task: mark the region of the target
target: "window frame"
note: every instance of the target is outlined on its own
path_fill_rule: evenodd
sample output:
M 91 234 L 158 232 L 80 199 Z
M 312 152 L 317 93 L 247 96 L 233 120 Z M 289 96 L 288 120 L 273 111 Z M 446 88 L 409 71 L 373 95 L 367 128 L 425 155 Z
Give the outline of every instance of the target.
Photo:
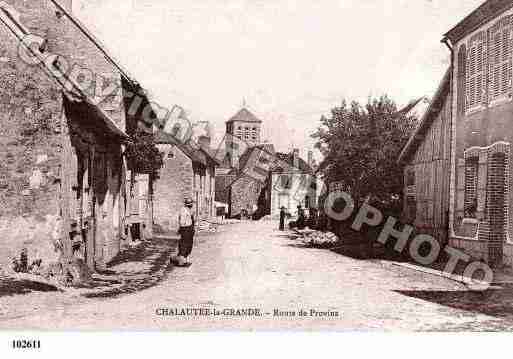
M 468 41 L 467 46 L 466 66 L 465 93 L 465 107 L 466 113 L 469 113 L 484 107 L 486 92 L 487 88 L 486 69 L 488 63 L 487 52 L 487 32 L 483 30 L 473 35 Z
M 490 27 L 488 31 L 489 33 L 488 38 L 489 42 L 488 71 L 489 71 L 488 82 L 489 104 L 492 105 L 497 102 L 502 102 L 508 99 L 511 94 L 513 73 L 512 68 L 512 42 L 513 38 L 512 33 L 511 15 L 501 18 Z

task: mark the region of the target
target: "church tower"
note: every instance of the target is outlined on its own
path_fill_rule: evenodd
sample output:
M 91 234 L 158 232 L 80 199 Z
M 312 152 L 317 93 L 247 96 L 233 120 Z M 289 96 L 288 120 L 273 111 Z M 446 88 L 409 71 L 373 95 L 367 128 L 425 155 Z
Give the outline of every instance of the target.
M 230 158 L 230 167 L 238 168 L 239 159 L 244 148 L 255 146 L 261 144 L 261 129 L 262 121 L 259 119 L 245 107 L 244 107 L 226 122 L 226 151 Z M 244 146 L 240 146 L 241 142 Z

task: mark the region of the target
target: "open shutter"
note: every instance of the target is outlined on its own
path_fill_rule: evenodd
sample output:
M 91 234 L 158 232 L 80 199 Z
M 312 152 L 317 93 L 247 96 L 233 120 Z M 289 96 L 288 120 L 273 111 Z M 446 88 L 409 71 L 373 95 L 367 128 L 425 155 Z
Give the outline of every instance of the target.
M 512 39 L 510 19 L 508 16 L 505 26 L 502 31 L 502 64 L 501 93 L 505 95 L 509 94 L 511 92 L 512 78 L 512 70 L 511 47 L 511 43 Z
M 465 159 L 458 159 L 457 167 L 457 171 L 456 198 L 456 212 L 457 217 L 463 218 L 464 210 L 465 186 Z
M 479 155 L 478 173 L 477 192 L 477 212 L 478 218 L 483 218 L 486 205 L 486 199 L 487 177 L 487 159 L 488 155 L 486 151 L 481 151 Z
M 466 109 L 467 111 L 481 104 L 485 101 L 485 95 L 486 81 L 485 77 L 486 71 L 485 72 L 486 44 L 486 32 L 482 31 L 473 36 L 469 41 L 468 45 L 467 62 L 467 104 Z

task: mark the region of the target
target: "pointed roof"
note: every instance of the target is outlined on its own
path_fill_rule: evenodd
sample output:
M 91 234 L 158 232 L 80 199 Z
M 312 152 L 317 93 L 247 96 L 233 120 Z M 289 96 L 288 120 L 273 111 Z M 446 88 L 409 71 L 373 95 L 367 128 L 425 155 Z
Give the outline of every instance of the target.
M 263 122 L 259 119 L 252 113 L 247 109 L 244 107 L 236 113 L 233 117 L 229 119 L 226 123 L 237 121 L 253 123 L 259 123 Z
M 442 109 L 447 98 L 450 90 L 451 74 L 452 68 L 449 68 L 444 75 L 435 95 L 426 112 L 418 124 L 414 132 L 403 149 L 397 161 L 399 163 L 403 163 L 408 160 L 409 156 L 416 150 L 424 138 L 424 134 L 431 126 Z
M 406 115 L 412 110 L 420 103 L 423 101 L 429 102 L 428 98 L 424 96 L 413 100 L 411 101 L 405 106 L 400 110 L 396 113 L 399 115 Z

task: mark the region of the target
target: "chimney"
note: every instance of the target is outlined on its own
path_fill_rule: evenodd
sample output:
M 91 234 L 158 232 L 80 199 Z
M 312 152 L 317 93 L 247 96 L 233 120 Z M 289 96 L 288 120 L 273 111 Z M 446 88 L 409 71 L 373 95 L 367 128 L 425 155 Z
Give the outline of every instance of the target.
M 313 151 L 309 150 L 311 151 L 308 151 L 308 166 L 311 168 L 313 168 L 314 160 L 313 155 Z
M 299 168 L 299 149 L 293 149 L 292 153 L 293 161 L 293 167 L 295 168 Z

